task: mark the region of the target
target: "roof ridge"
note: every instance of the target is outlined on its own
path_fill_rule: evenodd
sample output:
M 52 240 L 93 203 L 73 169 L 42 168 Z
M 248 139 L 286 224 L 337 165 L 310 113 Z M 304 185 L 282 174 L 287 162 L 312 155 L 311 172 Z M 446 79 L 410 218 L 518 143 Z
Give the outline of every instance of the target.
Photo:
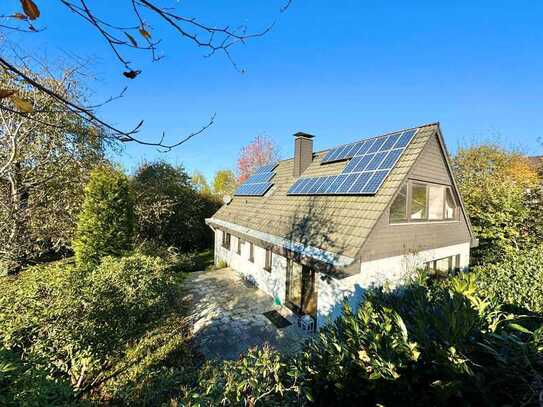
M 343 146 L 370 139 L 379 137 L 383 137 L 392 134 L 405 131 L 427 127 L 434 126 L 440 126 L 440 122 L 440 121 L 423 124 L 418 126 L 406 128 L 398 130 L 391 131 L 377 135 L 362 139 L 359 139 L 348 143 L 340 144 L 321 150 L 312 152 L 314 154 L 318 154 Z M 291 160 L 295 157 L 290 157 L 290 158 L 282 159 L 277 162 L 282 162 Z

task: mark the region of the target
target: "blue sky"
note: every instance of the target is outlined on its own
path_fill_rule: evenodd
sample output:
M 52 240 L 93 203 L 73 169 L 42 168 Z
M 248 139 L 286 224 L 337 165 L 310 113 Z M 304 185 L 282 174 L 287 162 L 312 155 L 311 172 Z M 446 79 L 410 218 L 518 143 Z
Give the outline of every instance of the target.
M 519 147 L 531 154 L 543 154 L 538 138 L 543 135 L 543 3 L 531 1 L 463 1 L 447 2 L 425 1 L 354 1 L 294 0 L 286 14 L 278 13 L 283 1 L 272 0 L 259 2 L 187 0 L 176 2 L 179 12 L 216 24 L 247 24 L 250 29 L 258 30 L 277 18 L 277 23 L 271 32 L 233 50 L 233 56 L 246 73 L 238 73 L 221 54 L 205 59 L 204 54 L 163 25 L 153 23 L 153 36 L 162 38 L 161 50 L 167 58 L 153 64 L 147 54 L 130 54 L 133 66 L 143 70 L 141 76 L 131 82 L 121 76 L 122 69 L 98 34 L 60 6 L 36 0 L 42 11 L 41 23 L 48 28 L 42 33 L 17 37 L 21 45 L 47 51 L 49 59 L 67 52 L 94 59 L 89 67 L 98 78 L 89 85 L 97 100 L 120 91 L 127 84 L 129 88 L 125 98 L 109 105 L 101 111 L 101 116 L 127 129 L 144 118 L 145 124 L 140 136 L 149 140 L 159 137 L 163 130 L 171 141 L 198 128 L 213 113 L 217 114 L 215 125 L 202 135 L 170 153 L 162 154 L 149 147 L 129 145 L 118 159 L 131 171 L 142 159 L 162 158 L 176 164 L 184 164 L 189 171 L 199 169 L 209 178 L 217 169 L 234 168 L 240 148 L 257 135 L 266 134 L 279 144 L 283 158 L 292 155 L 294 131 L 305 131 L 316 135 L 316 150 L 398 129 L 440 120 L 449 149 L 454 152 L 463 143 L 499 138 L 505 145 Z M 125 1 L 101 1 L 100 8 L 126 22 Z

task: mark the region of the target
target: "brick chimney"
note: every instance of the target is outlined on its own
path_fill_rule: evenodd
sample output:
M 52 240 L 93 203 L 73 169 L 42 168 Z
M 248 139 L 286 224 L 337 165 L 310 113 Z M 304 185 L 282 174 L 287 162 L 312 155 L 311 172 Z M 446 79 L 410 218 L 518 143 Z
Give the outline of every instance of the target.
M 301 132 L 298 132 L 294 135 L 295 139 L 294 164 L 293 176 L 296 178 L 300 177 L 305 170 L 311 163 L 313 159 L 313 135 Z

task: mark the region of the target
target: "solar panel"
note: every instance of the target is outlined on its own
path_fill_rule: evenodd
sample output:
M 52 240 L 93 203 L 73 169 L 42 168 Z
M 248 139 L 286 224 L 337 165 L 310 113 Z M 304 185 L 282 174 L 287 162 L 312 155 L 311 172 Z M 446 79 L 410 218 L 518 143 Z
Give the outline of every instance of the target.
M 394 167 L 409 144 L 415 136 L 417 129 L 412 129 L 340 146 L 328 152 L 320 164 L 346 159 L 350 159 L 340 175 L 319 177 L 302 178 L 295 182 L 289 190 L 288 194 L 309 195 L 352 194 L 376 194 L 390 172 Z
M 354 182 L 349 190 L 349 193 L 361 193 L 362 190 L 363 192 L 364 187 L 373 174 L 373 173 L 369 172 L 365 172 L 360 174 L 360 175 L 355 182 Z
M 368 164 L 364 169 L 366 171 L 376 170 L 384 159 L 387 154 L 387 152 L 378 152 L 380 153 L 376 153 Z
M 392 148 L 396 143 L 400 137 L 402 133 L 394 133 L 396 134 L 389 135 L 387 139 L 380 149 L 382 151 L 388 150 Z
M 263 196 L 274 184 L 270 181 L 275 175 L 274 169 L 277 167 L 278 163 L 272 163 L 260 167 L 254 171 L 254 173 L 242 184 L 237 188 L 234 194 L 236 196 Z
M 321 161 L 322 164 L 349 159 L 356 156 L 361 156 L 370 153 L 374 153 L 380 151 L 387 151 L 396 148 L 402 148 L 407 146 L 410 142 L 418 129 L 405 130 L 407 131 L 393 133 L 385 136 L 380 136 L 345 145 L 339 146 L 327 152 Z
M 271 172 L 277 167 L 278 163 L 276 162 L 277 163 L 273 163 L 265 165 L 264 165 L 256 169 L 253 174 L 254 175 L 263 173 L 267 173 Z
M 333 181 L 335 180 L 336 176 L 328 176 L 323 178 L 325 178 L 325 180 L 324 181 L 317 190 L 316 193 L 319 194 L 324 194 L 330 187 Z
M 381 163 L 379 167 L 379 169 L 389 169 L 393 168 L 403 151 L 403 149 L 395 149 L 397 150 L 392 150 L 388 152 L 386 157 L 385 158 Z
M 262 173 L 253 175 L 247 179 L 245 183 L 248 184 L 267 182 L 274 176 L 274 173 L 269 172 L 271 173 Z
M 407 131 L 404 131 L 401 136 L 400 135 L 398 142 L 393 146 L 396 148 L 403 148 L 407 146 L 411 141 L 416 132 L 416 130 L 411 130 Z
M 384 170 L 380 171 L 377 171 L 373 174 L 371 178 L 364 187 L 361 192 L 363 193 L 370 194 L 375 194 L 379 189 L 389 172 L 388 170 Z
M 353 184 L 360 175 L 359 173 L 352 173 L 347 176 L 344 181 L 338 188 L 335 192 L 335 193 L 339 194 L 343 194 L 347 193 Z

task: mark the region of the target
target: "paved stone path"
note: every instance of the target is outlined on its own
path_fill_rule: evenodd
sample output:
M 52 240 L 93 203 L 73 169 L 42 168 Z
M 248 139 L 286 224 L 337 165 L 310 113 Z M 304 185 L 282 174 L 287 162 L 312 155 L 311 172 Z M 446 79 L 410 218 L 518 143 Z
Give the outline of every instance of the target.
M 187 291 L 185 299 L 192 306 L 190 317 L 193 328 L 194 340 L 200 351 L 208 359 L 235 359 L 252 347 L 266 343 L 285 354 L 299 350 L 304 339 L 309 335 L 296 326 L 296 319 L 287 308 L 274 304 L 274 299 L 257 288 L 248 286 L 244 283 L 236 272 L 229 268 L 219 270 L 190 273 L 185 283 Z M 281 329 L 276 328 L 262 313 L 273 309 L 277 310 L 293 324 Z

